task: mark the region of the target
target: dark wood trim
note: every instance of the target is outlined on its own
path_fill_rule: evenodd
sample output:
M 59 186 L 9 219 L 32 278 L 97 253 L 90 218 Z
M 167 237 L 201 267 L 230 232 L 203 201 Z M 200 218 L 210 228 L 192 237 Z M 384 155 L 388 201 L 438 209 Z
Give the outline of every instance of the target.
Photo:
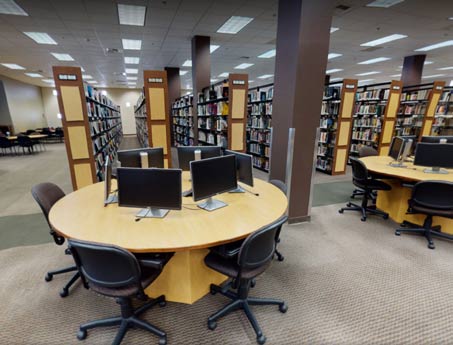
M 426 125 L 427 127 L 427 119 L 434 121 L 435 117 L 435 108 L 433 114 L 429 117 L 428 111 L 430 107 L 433 100 L 434 95 L 440 94 L 439 99 L 443 92 L 445 86 L 445 82 L 443 81 L 434 81 L 432 90 L 430 93 L 427 104 L 424 116 L 423 117 L 423 122 L 418 140 L 419 141 L 421 141 L 421 136 L 422 138 Z M 429 132 L 429 136 L 432 130 L 432 126 L 433 122 L 431 122 L 431 126 Z M 436 106 L 436 108 L 438 103 L 437 101 Z

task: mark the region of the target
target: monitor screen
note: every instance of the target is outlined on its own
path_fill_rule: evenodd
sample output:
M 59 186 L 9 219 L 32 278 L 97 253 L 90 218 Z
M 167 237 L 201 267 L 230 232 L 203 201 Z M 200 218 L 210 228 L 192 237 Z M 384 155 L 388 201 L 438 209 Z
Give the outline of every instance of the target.
M 217 157 L 221 156 L 221 147 L 217 146 L 187 146 L 183 147 L 177 147 L 178 156 L 179 168 L 185 171 L 190 171 L 190 162 L 195 160 L 194 154 L 195 150 L 201 150 L 201 159 Z
M 409 141 L 408 140 L 412 139 L 412 144 L 409 151 L 408 150 L 408 155 L 412 155 L 414 154 L 417 141 L 417 139 L 418 139 L 416 135 L 407 135 L 403 136 L 398 136 L 403 139 L 405 143 Z
M 117 168 L 118 194 L 118 200 L 119 206 L 143 208 L 141 207 L 148 207 L 166 209 L 174 209 L 178 210 L 182 208 L 181 185 L 181 177 L 182 171 L 179 169 L 167 169 L 151 168 L 147 169 L 129 168 Z
M 144 152 L 148 153 L 148 168 L 164 168 L 164 153 L 163 148 L 159 147 L 160 148 L 144 148 L 140 149 L 126 150 L 118 151 L 118 159 L 121 163 L 121 167 L 141 168 L 141 160 L 140 153 Z
M 112 171 L 112 167 L 110 163 L 110 159 L 108 155 L 107 154 L 106 160 L 104 166 L 105 171 L 104 172 L 105 195 L 105 200 L 107 200 L 111 192 L 111 181 Z
M 190 169 L 191 173 L 193 197 L 194 201 L 197 201 L 211 197 L 215 195 L 233 190 L 237 188 L 236 165 L 236 160 L 234 155 L 199 160 L 190 162 Z
M 252 156 L 247 154 L 237 152 L 230 150 L 225 150 L 224 153 L 226 155 L 233 155 L 236 157 L 237 177 L 238 181 L 253 187 L 253 179 L 252 160 Z
M 394 137 L 391 144 L 389 152 L 389 156 L 393 158 L 394 160 L 398 160 L 398 159 L 400 155 L 404 140 L 400 137 Z
M 440 143 L 441 139 L 445 139 L 446 143 L 448 143 L 452 144 L 453 142 L 453 136 L 422 136 L 421 141 L 423 143 Z
M 414 160 L 414 165 L 430 167 L 449 168 L 453 168 L 453 144 L 445 144 L 423 143 L 418 143 L 416 148 L 416 152 Z

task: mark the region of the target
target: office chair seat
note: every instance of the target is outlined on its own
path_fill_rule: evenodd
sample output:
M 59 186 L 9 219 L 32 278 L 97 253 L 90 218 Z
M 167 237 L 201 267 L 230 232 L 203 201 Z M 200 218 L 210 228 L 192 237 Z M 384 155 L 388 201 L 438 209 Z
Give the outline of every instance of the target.
M 237 258 L 233 258 L 229 259 L 216 254 L 211 252 L 205 258 L 205 264 L 209 267 L 221 273 L 230 277 L 235 277 L 238 275 L 240 268 L 237 263 Z M 245 279 L 251 279 L 263 273 L 269 266 L 271 262 L 269 262 L 264 265 L 254 268 L 248 268 L 242 269 L 241 275 Z
M 364 189 L 376 190 L 381 190 L 386 191 L 391 190 L 391 186 L 388 184 L 382 181 L 374 179 L 360 180 L 353 179 L 353 184 L 358 187 Z
M 230 259 L 237 256 L 239 254 L 240 248 L 243 242 L 243 240 L 239 240 L 230 243 L 224 244 L 209 248 L 210 252 L 227 259 Z
M 415 204 L 411 206 L 411 213 L 414 213 L 429 214 L 432 216 L 437 216 L 449 218 L 453 218 L 453 209 L 438 209 L 440 208 L 434 209 L 426 206 L 416 205 Z

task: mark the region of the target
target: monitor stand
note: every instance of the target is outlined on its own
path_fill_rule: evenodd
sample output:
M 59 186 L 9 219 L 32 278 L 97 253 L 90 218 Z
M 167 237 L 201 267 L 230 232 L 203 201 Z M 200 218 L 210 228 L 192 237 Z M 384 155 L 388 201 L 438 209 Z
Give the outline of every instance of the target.
M 189 197 L 193 195 L 192 189 L 187 190 L 182 192 L 182 197 Z
M 104 202 L 104 206 L 108 205 L 109 204 L 118 203 L 118 197 L 116 193 L 112 194 L 110 194 L 106 200 Z
M 166 216 L 169 212 L 169 210 L 149 207 L 150 208 L 145 208 L 140 210 L 136 215 L 137 218 L 162 218 Z
M 448 174 L 449 172 L 447 170 L 439 168 L 440 167 L 431 167 L 433 168 L 425 169 L 424 168 L 424 173 L 437 174 Z
M 407 166 L 403 164 L 403 161 L 395 161 L 390 163 L 389 162 L 389 166 L 393 167 L 402 168 L 406 168 Z
M 216 199 L 208 198 L 206 201 L 201 203 L 197 205 L 198 207 L 204 209 L 208 211 L 211 211 L 227 206 L 228 204 Z
M 237 188 L 233 190 L 229 191 L 229 193 L 244 193 L 246 192 L 245 189 L 238 184 Z

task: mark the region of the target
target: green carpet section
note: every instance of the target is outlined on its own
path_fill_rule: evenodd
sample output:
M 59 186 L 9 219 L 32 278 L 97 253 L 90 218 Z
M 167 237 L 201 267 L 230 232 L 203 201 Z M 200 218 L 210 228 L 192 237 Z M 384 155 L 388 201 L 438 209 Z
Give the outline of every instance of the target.
M 352 182 L 348 181 L 343 181 L 339 182 L 336 182 L 317 184 L 314 185 L 313 199 L 312 207 L 322 206 L 334 204 L 343 203 L 350 201 L 350 197 L 354 188 Z

